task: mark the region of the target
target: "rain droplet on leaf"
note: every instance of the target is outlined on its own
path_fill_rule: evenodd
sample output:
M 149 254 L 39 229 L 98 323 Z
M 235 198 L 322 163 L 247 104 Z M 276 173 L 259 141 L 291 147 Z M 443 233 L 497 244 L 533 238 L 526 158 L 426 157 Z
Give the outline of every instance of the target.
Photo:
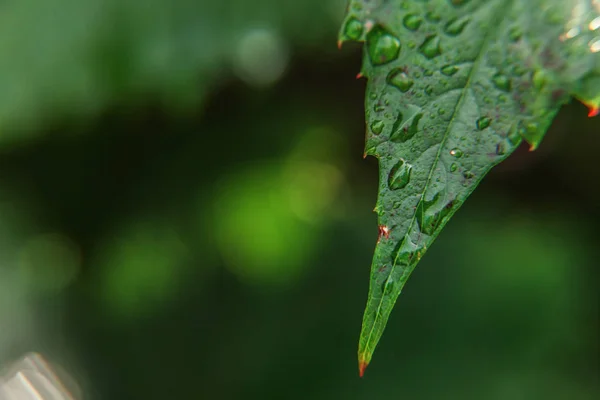
M 392 129 L 393 131 L 390 140 L 394 142 L 404 142 L 412 138 L 418 131 L 419 121 L 423 118 L 423 113 L 418 113 L 413 116 L 412 120 L 408 126 L 402 124 L 403 121 L 401 112 L 398 117 Z
M 483 130 L 490 126 L 491 122 L 491 120 L 489 117 L 485 116 L 482 116 L 484 117 L 480 117 L 476 122 L 476 125 L 478 130 Z
M 376 120 L 372 122 L 371 127 L 371 131 L 376 135 L 380 135 L 383 130 L 385 126 L 383 121 L 379 120 Z
M 450 155 L 456 158 L 461 158 L 463 155 L 463 151 L 457 148 L 453 148 L 455 149 L 450 150 Z
M 462 33 L 467 24 L 469 23 L 470 19 L 469 17 L 464 17 L 462 18 L 454 19 L 450 21 L 446 25 L 444 29 L 445 33 L 451 36 L 456 36 Z
M 385 64 L 398 58 L 401 47 L 400 40 L 385 28 L 380 25 L 376 25 L 367 35 L 367 45 L 369 57 L 372 64 L 376 66 Z
M 402 159 L 401 158 L 391 170 L 389 174 L 388 181 L 389 188 L 393 190 L 403 189 L 409 184 L 412 171 L 412 166 Z
M 420 16 L 413 14 L 409 14 L 404 17 L 403 21 L 403 25 L 408 29 L 412 31 L 414 31 L 418 30 L 422 23 L 422 19 Z
M 458 70 L 459 69 L 455 66 L 451 65 L 447 65 L 441 68 L 442 75 L 443 74 L 447 76 L 453 76 Z
M 363 24 L 358 19 L 354 18 L 350 18 L 346 23 L 343 30 L 343 33 L 346 38 L 353 40 L 357 40 L 361 37 L 363 30 Z
M 426 58 L 431 59 L 441 54 L 440 41 L 439 36 L 436 35 L 427 37 L 419 49 L 420 51 Z
M 398 68 L 391 70 L 387 77 L 387 82 L 398 89 L 403 92 L 407 92 L 412 86 L 414 82 L 413 81 L 401 68 Z
M 492 77 L 492 81 L 493 81 L 495 87 L 508 93 L 511 89 L 511 82 L 509 78 L 503 74 L 497 73 Z
M 435 23 L 439 22 L 441 20 L 441 16 L 435 12 L 434 11 L 430 11 L 426 13 L 425 18 L 429 21 Z

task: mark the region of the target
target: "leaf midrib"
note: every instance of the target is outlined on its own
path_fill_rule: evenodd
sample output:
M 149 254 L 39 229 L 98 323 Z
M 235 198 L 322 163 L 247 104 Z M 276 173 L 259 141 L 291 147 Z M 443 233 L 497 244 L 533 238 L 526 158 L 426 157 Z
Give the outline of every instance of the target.
M 436 155 L 426 182 L 422 192 L 423 193 L 417 204 L 416 209 L 417 211 L 423 199 L 428 188 L 434 172 L 440 159 L 441 153 L 450 134 L 457 115 L 471 86 L 473 77 L 475 76 L 490 43 L 490 39 L 493 38 L 501 26 L 501 23 L 512 8 L 512 4 L 515 0 L 505 0 L 506 5 L 503 12 L 498 14 L 498 17 L 493 20 L 494 28 L 488 31 L 483 41 L 478 54 L 474 62 L 463 91 L 453 111 L 451 119 L 445 132 L 438 151 Z M 397 265 L 397 260 L 400 252 L 398 252 L 391 267 L 390 272 L 384 283 L 384 289 L 377 308 L 375 318 L 373 322 L 368 336 L 367 337 L 364 353 L 369 355 L 370 342 L 376 325 L 381 314 L 380 311 L 389 286 L 388 283 L 394 272 Z M 417 215 L 415 211 L 406 233 L 408 234 L 403 237 L 403 241 L 411 231 L 416 220 Z M 410 274 L 416 265 L 415 263 L 408 267 L 407 271 L 402 275 Z

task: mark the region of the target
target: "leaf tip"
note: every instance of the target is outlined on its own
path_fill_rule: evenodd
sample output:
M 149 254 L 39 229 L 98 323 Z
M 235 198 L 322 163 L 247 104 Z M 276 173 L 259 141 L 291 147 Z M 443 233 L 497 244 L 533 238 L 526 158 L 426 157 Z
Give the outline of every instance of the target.
M 356 79 L 360 79 L 364 77 L 363 73 L 361 72 L 360 72 L 356 75 Z
M 536 143 L 532 143 L 534 144 L 530 144 L 530 146 L 529 151 L 532 152 L 536 150 L 538 146 L 538 144 Z
M 340 39 L 337 42 L 337 46 L 340 51 L 342 49 L 343 41 L 344 40 Z
M 600 107 L 596 106 L 591 106 L 589 110 L 588 117 L 594 117 L 600 114 Z
M 364 375 L 364 373 L 368 365 L 368 363 L 364 360 L 359 360 L 359 376 L 362 378 Z

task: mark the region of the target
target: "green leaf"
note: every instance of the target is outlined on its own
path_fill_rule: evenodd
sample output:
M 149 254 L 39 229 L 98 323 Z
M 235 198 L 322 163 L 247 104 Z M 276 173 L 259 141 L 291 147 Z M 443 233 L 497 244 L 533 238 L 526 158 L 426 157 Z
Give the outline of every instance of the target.
M 561 105 L 574 95 L 592 107 L 597 107 L 600 93 L 600 4 L 595 0 L 355 0 L 350 3 L 339 41 L 358 40 L 366 42 L 362 74 L 369 79 L 366 96 L 367 129 L 365 155 L 378 157 L 380 171 L 378 200 L 375 209 L 378 216 L 380 232 L 372 264 L 369 293 L 359 343 L 359 367 L 361 376 L 371 359 L 398 296 L 416 265 L 445 225 L 491 168 L 509 156 L 524 138 L 535 150 Z

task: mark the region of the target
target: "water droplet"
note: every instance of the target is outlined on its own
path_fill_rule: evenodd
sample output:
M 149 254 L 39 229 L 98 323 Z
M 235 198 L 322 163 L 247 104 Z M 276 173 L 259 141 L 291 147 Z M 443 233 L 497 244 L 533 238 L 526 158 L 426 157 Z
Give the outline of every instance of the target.
M 409 126 L 403 124 L 403 117 L 401 113 L 399 113 L 398 117 L 392 128 L 392 134 L 390 140 L 397 143 L 406 141 L 412 138 L 418 131 L 419 121 L 423 118 L 423 113 L 418 113 L 413 116 Z
M 438 227 L 440 226 L 444 218 L 449 214 L 453 207 L 454 203 L 453 201 L 449 202 L 446 206 L 439 211 L 433 211 L 431 210 L 440 199 L 440 193 L 437 193 L 432 200 L 428 201 L 424 199 L 418 204 L 416 211 L 416 217 L 422 232 L 428 235 L 433 235 Z
M 458 73 L 458 69 L 456 66 L 450 65 L 446 65 L 441 68 L 442 75 L 443 74 L 447 76 L 453 76 L 457 71 Z
M 485 116 L 481 117 L 476 121 L 476 126 L 478 130 L 483 130 L 490 126 L 491 122 L 491 120 L 489 117 Z
M 399 39 L 387 30 L 378 24 L 367 34 L 367 43 L 368 53 L 372 64 L 376 66 L 385 64 L 398 58 L 401 47 Z
M 448 22 L 445 27 L 444 29 L 445 33 L 451 36 L 456 36 L 462 33 L 467 24 L 469 23 L 470 19 L 469 17 L 464 17 L 462 18 L 454 19 Z
M 433 87 L 430 85 L 429 85 L 424 88 L 424 92 L 428 95 L 431 95 L 433 92 Z
M 354 18 L 350 18 L 345 24 L 343 32 L 345 37 L 352 40 L 357 40 L 361 37 L 363 30 L 363 25 L 358 19 Z
M 429 69 L 424 69 L 423 72 L 424 76 L 433 76 L 433 71 Z
M 495 87 L 508 93 L 511 89 L 511 82 L 509 78 L 503 74 L 497 73 L 492 78 L 493 84 L 494 82 Z
M 394 190 L 403 189 L 409 184 L 413 166 L 401 159 L 391 170 L 388 179 L 388 184 L 390 189 Z
M 401 202 L 397 201 L 393 203 L 393 209 L 399 209 L 401 206 Z
M 371 93 L 370 96 L 371 99 L 373 100 L 377 99 L 377 94 L 375 93 Z
M 376 120 L 371 123 L 371 132 L 372 130 L 373 134 L 378 135 L 382 132 L 385 126 L 383 121 L 379 120 Z
M 444 115 L 446 113 L 445 109 L 441 108 L 438 109 L 438 114 L 440 115 Z
M 474 178 L 475 174 L 470 171 L 465 171 L 464 170 L 463 175 L 465 179 L 470 179 Z
M 441 16 L 435 12 L 434 11 L 430 11 L 426 13 L 425 18 L 429 21 L 435 23 L 439 22 L 441 20 Z
M 463 151 L 457 148 L 453 148 L 455 149 L 450 150 L 450 155 L 456 158 L 461 158 L 463 155 Z
M 452 172 L 456 172 L 458 168 L 458 167 L 457 163 L 452 163 L 450 167 L 450 171 Z
M 497 144 L 496 149 L 496 154 L 500 156 L 504 155 L 506 152 L 506 147 L 504 142 L 501 142 Z
M 436 35 L 427 37 L 419 49 L 422 54 L 429 59 L 431 59 L 441 54 L 440 41 L 439 36 Z
M 404 17 L 403 21 L 403 25 L 408 29 L 412 31 L 417 31 L 422 23 L 422 19 L 420 16 L 413 14 L 409 14 Z
M 512 145 L 518 145 L 522 140 L 519 130 L 515 125 L 513 125 L 510 130 L 507 136 L 507 137 L 509 141 Z
M 387 83 L 397 88 L 403 92 L 407 92 L 412 86 L 414 82 L 413 81 L 401 68 L 398 68 L 391 70 L 387 77 Z

